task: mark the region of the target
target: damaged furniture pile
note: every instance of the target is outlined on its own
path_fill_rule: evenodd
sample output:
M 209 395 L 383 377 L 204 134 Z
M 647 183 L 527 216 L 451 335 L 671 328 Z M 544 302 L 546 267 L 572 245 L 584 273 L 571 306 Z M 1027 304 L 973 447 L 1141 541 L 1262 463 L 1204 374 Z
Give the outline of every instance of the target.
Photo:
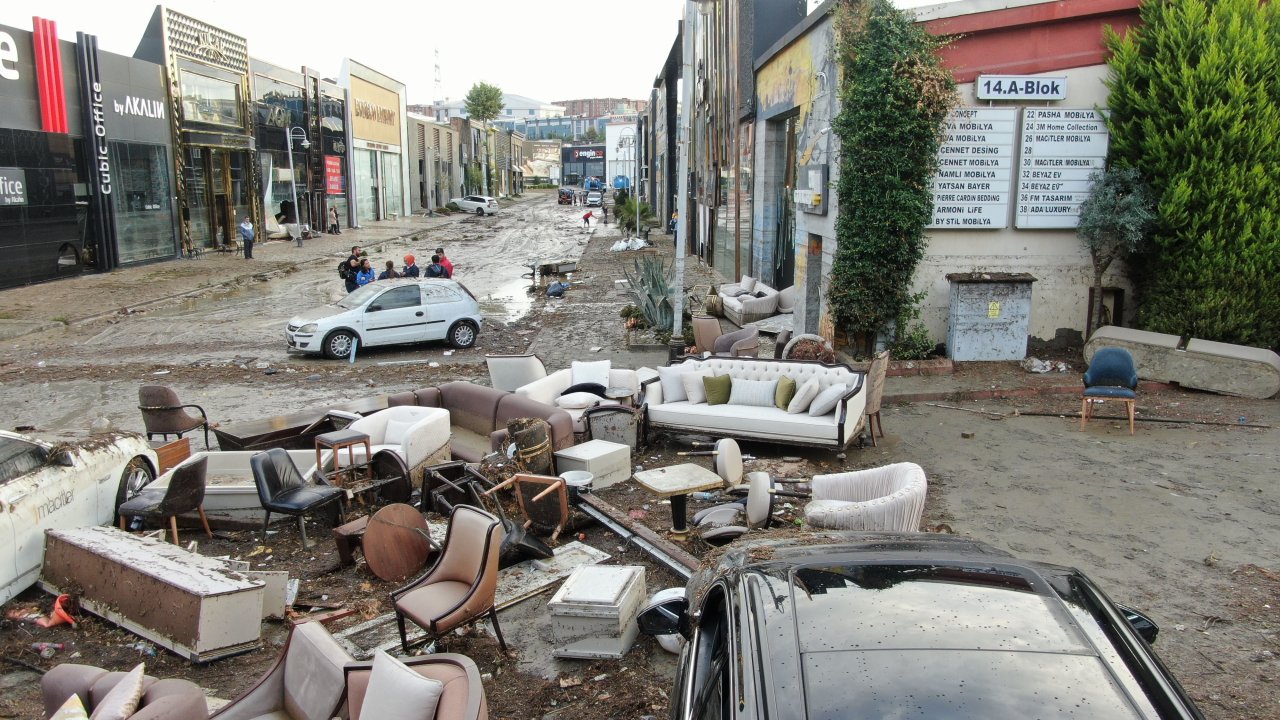
M 844 365 L 738 357 L 683 358 L 659 369 L 612 368 L 609 361 L 581 362 L 549 374 L 532 356 L 488 357 L 495 388 L 458 381 L 366 401 L 361 411 L 325 409 L 242 425 L 228 450 L 199 452 L 176 464 L 141 494 L 120 505 L 121 526 L 49 529 L 41 583 L 47 591 L 74 594 L 81 607 L 193 662 L 206 662 L 262 648 L 261 625 L 245 618 L 290 618 L 299 583 L 283 572 L 252 571 L 245 560 L 209 557 L 177 544 L 180 515 L 222 528 L 261 529 L 261 552 L 270 553 L 272 516 L 296 516 L 302 548 L 312 552 L 326 540 L 307 537 L 306 523 L 328 518 L 340 567 L 362 556 L 371 575 L 400 587 L 389 593 L 389 612 L 339 630 L 298 619 L 274 669 L 214 716 L 221 718 L 384 717 L 387 698 L 421 697 L 422 717 L 485 717 L 485 698 L 475 664 L 463 655 L 433 654 L 439 640 L 470 625 L 489 627 L 503 653 L 509 650 L 498 614 L 552 589 L 536 634 L 557 659 L 622 659 L 638 635 L 636 620 L 649 594 L 643 566 L 600 565 L 611 556 L 578 540 L 578 528 L 600 524 L 686 580 L 699 562 L 678 544 L 688 531 L 707 544 L 722 544 L 749 533 L 768 532 L 777 496 L 813 498 L 812 526 L 874 529 L 891 516 L 893 529 L 917 529 L 925 491 L 924 473 L 914 466 L 908 481 L 797 480 L 743 471 L 744 456 L 733 438 L 844 451 L 859 434 L 864 422 L 864 375 Z M 721 435 L 713 454 L 713 471 L 692 462 L 640 471 L 635 454 L 655 431 Z M 49 680 L 44 699 L 50 717 L 73 693 L 88 708 L 106 702 L 125 674 L 69 665 Z M 592 492 L 634 478 L 640 488 L 671 503 L 671 533 L 654 532 Z M 144 689 L 133 710 L 179 706 L 195 696 L 177 681 L 147 679 L 140 665 L 127 681 Z M 687 524 L 687 499 L 701 490 L 740 498 L 699 512 Z M 189 709 L 155 717 L 206 717 L 194 702 Z M 133 533 L 149 519 L 172 533 Z M 331 610 L 321 621 L 336 621 L 353 611 Z M 274 533 L 277 545 L 293 535 Z

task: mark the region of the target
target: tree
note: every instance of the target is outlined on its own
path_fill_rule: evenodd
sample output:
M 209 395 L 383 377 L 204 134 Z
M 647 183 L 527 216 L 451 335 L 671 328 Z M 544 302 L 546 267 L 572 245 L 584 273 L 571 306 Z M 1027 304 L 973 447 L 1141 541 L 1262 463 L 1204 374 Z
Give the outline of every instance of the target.
M 600 139 L 599 134 L 595 127 L 593 125 L 592 127 L 588 127 L 583 136 L 584 140 L 588 142 L 595 142 Z
M 836 326 L 863 343 L 860 352 L 869 351 L 877 336 L 906 314 L 916 301 L 910 290 L 912 278 L 925 250 L 924 229 L 933 214 L 929 182 L 936 169 L 942 124 L 956 100 L 954 80 L 935 54 L 942 42 L 919 27 L 912 16 L 893 7 L 888 0 L 841 0 L 837 10 L 837 56 L 843 71 L 839 94 L 842 108 L 832 127 L 840 141 L 839 214 L 835 225 L 838 243 L 828 290 L 828 306 Z
M 1084 242 L 1090 254 L 1093 268 L 1093 302 L 1090 308 L 1093 328 L 1102 326 L 1102 276 L 1113 262 L 1139 250 L 1154 219 L 1153 201 L 1137 169 L 1130 167 L 1114 167 L 1106 170 L 1093 171 L 1090 176 L 1091 188 L 1088 196 L 1081 205 L 1077 233 Z
M 1254 0 L 1143 0 L 1140 9 L 1142 24 L 1123 37 L 1108 30 L 1104 41 L 1112 54 L 1109 64 L 1111 159 L 1136 167 L 1153 192 L 1158 216 L 1146 251 L 1131 265 L 1139 292 L 1139 324 L 1149 330 L 1226 342 L 1275 347 L 1280 339 L 1280 150 L 1280 5 Z
M 486 123 L 497 117 L 502 111 L 504 105 L 502 90 L 496 86 L 481 82 L 473 85 L 465 97 L 464 102 L 469 118 Z

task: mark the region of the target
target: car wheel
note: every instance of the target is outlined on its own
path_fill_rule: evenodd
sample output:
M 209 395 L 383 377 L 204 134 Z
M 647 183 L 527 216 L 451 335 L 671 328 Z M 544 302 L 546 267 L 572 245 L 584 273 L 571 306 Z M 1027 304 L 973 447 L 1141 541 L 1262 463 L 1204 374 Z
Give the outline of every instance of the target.
M 115 503 L 116 508 L 128 500 L 136 496 L 155 479 L 155 475 L 148 461 L 142 455 L 132 458 L 123 471 L 119 483 Z M 118 515 L 114 521 L 118 522 Z
M 323 350 L 325 356 L 331 359 L 341 359 L 349 357 L 351 353 L 356 339 L 354 334 L 348 331 L 340 330 L 331 333 L 324 339 Z
M 472 347 L 476 342 L 478 333 L 476 327 L 469 322 L 463 321 L 459 321 L 450 328 L 447 337 L 448 341 L 453 347 L 463 349 Z
M 484 209 L 480 207 L 478 207 L 475 212 L 477 216 L 484 216 L 485 214 Z

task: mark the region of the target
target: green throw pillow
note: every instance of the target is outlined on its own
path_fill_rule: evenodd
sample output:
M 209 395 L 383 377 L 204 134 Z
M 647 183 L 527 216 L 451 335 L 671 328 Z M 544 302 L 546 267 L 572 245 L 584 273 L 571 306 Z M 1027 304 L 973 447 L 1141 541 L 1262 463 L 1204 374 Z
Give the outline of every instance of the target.
M 797 389 L 797 384 L 795 380 L 789 377 L 784 376 L 779 379 L 775 393 L 774 405 L 779 409 L 786 410 Z
M 703 380 L 704 388 L 706 393 L 708 405 L 727 404 L 731 393 L 731 376 L 727 375 L 704 377 Z

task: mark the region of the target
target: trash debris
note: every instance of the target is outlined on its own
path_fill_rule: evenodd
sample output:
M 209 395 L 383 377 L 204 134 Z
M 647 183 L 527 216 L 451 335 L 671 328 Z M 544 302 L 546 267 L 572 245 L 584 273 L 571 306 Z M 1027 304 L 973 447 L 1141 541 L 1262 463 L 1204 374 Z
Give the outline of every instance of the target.
M 570 287 L 569 283 L 557 281 L 549 284 L 546 293 L 547 297 L 563 297 L 566 290 Z
M 261 545 L 257 545 L 255 549 L 246 555 L 245 557 L 254 557 L 261 554 L 269 552 L 270 550 L 267 546 Z
M 1020 363 L 1025 371 L 1035 373 L 1045 373 L 1054 372 L 1063 373 L 1067 372 L 1070 368 L 1067 364 L 1061 361 L 1044 361 L 1034 357 L 1028 357 Z
M 141 655 L 152 657 L 156 656 L 156 646 L 150 642 L 141 641 L 125 646 L 136 651 Z
M 170 374 L 171 370 L 160 370 L 153 372 L 152 375 L 159 376 Z
M 63 605 L 71 603 L 69 594 L 61 594 L 55 599 L 52 611 L 47 618 L 43 617 L 39 618 L 34 621 L 37 625 L 43 628 L 48 628 L 63 624 L 68 624 L 73 628 L 77 627 L 77 622 L 69 613 Z
M 562 689 L 579 686 L 584 682 L 580 678 L 574 677 L 563 677 L 559 679 L 559 685 Z
M 52 658 L 59 651 L 64 650 L 64 643 L 38 642 L 31 645 L 32 651 L 38 653 L 42 658 L 47 659 Z

